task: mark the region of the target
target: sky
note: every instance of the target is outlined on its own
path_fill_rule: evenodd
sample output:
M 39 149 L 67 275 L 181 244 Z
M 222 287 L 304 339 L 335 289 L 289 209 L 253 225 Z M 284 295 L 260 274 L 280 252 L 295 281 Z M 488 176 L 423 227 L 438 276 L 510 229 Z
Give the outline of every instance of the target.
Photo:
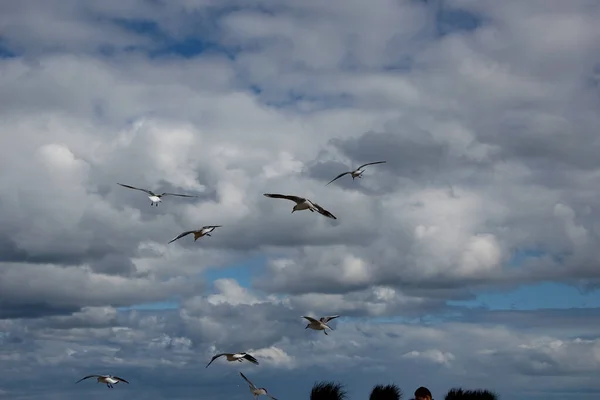
M 395 382 L 408 398 L 418 386 L 427 386 L 438 400 L 452 387 L 494 389 L 504 400 L 597 399 L 600 394 L 600 205 L 600 4 L 595 0 L 454 0 L 450 1 L 384 0 L 245 0 L 25 0 L 0 3 L 0 399 L 143 399 L 251 399 L 240 372 L 281 400 L 307 399 L 314 381 L 333 380 L 343 383 L 352 399 L 366 399 L 373 385 Z M 263 192 L 306 196 L 336 215 L 336 221 L 308 211 L 291 213 L 293 202 L 263 197 Z M 194 198 L 165 197 L 160 207 L 152 207 L 145 193 L 120 187 L 117 182 L 153 190 L 198 195 Z M 204 368 L 214 353 L 240 351 L 253 353 L 260 365 L 219 360 Z M 302 316 L 337 315 L 329 335 L 306 328 Z M 74 383 L 88 374 L 114 374 L 130 381 L 110 390 L 92 380 Z M 327 186 L 330 179 L 365 162 L 388 161 L 366 168 L 363 179 L 342 178 Z M 206 225 L 223 225 L 206 238 L 188 236 L 168 244 L 179 233 Z

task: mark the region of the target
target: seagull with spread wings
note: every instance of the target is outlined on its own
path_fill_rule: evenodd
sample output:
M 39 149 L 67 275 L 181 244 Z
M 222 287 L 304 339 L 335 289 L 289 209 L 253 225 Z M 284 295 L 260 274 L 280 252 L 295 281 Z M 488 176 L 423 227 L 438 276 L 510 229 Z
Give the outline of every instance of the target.
M 272 198 L 285 199 L 293 201 L 297 204 L 292 208 L 292 213 L 296 211 L 306 210 L 310 210 L 312 212 L 316 211 L 321 214 L 329 218 L 333 219 L 337 219 L 334 215 L 320 206 L 316 203 L 306 198 L 290 195 L 275 194 L 269 193 L 265 193 L 264 196 Z
M 227 361 L 233 362 L 234 361 L 242 362 L 244 359 L 256 365 L 260 364 L 259 363 L 256 359 L 256 358 L 249 354 L 244 352 L 239 352 L 241 353 L 224 353 L 216 354 L 216 355 L 212 357 L 211 361 L 207 364 L 205 368 L 209 368 L 208 367 L 213 361 L 222 356 L 226 356 Z
M 242 377 L 249 385 L 250 390 L 253 394 L 255 399 L 261 395 L 265 395 L 269 397 L 273 400 L 277 400 L 276 398 L 272 396 L 268 393 L 266 388 L 257 388 L 241 371 L 240 374 Z
M 348 171 L 340 174 L 325 185 L 328 185 L 334 181 L 348 174 L 351 174 L 352 179 L 358 178 L 362 178 L 362 175 L 364 171 L 363 168 L 369 165 L 373 165 L 377 164 L 386 163 L 386 161 L 376 161 L 378 162 L 373 162 L 364 164 L 352 171 Z
M 150 195 L 148 197 L 151 201 L 151 206 L 154 205 L 158 206 L 164 196 L 173 196 L 194 198 L 199 196 L 192 195 L 178 194 L 174 193 L 164 192 L 160 194 L 157 194 L 152 191 L 145 189 L 139 188 L 125 184 L 117 183 L 117 184 L 126 188 L 142 191 Z
M 204 236 L 211 236 L 213 235 L 209 234 L 217 228 L 222 226 L 205 226 L 198 230 L 192 230 L 181 233 L 170 241 L 167 243 L 171 243 L 185 236 L 193 233 L 194 235 L 194 241 Z
M 303 316 L 303 318 L 307 319 L 309 322 L 305 329 L 312 328 L 310 329 L 317 330 L 323 330 L 325 335 L 328 335 L 326 329 L 334 330 L 327 324 L 330 320 L 332 320 L 339 317 L 341 315 L 333 315 L 335 316 L 330 316 L 322 317 L 318 320 L 314 318 L 306 316 Z
M 113 384 L 117 384 L 119 382 L 123 382 L 128 384 L 130 383 L 126 380 L 122 378 L 116 376 L 106 375 L 88 375 L 76 382 L 77 383 L 89 378 L 97 378 L 97 383 L 102 383 L 106 384 L 108 388 L 113 388 Z

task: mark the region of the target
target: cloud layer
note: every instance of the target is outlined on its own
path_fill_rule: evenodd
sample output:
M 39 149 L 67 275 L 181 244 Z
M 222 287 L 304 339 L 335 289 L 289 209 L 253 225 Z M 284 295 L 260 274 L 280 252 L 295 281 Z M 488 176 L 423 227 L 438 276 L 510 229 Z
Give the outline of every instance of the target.
M 595 398 L 599 395 L 600 338 L 598 309 L 494 310 L 463 305 L 485 292 L 504 293 L 524 285 L 552 282 L 594 291 L 600 283 L 598 239 L 600 158 L 599 147 L 600 10 L 594 1 L 499 2 L 494 0 L 426 1 L 232 1 L 31 1 L 0 4 L 0 359 L 3 364 L 0 398 L 99 399 L 107 389 L 89 381 L 73 385 L 83 375 L 109 373 L 127 378 L 132 385 L 117 385 L 110 395 L 121 400 L 134 394 L 148 399 L 243 398 L 250 396 L 238 370 L 280 399 L 306 399 L 314 380 L 332 379 L 344 382 L 354 398 L 366 397 L 374 384 L 395 381 L 408 395 L 424 384 L 440 399 L 451 386 L 494 388 L 504 399 Z M 307 211 L 290 214 L 293 202 L 263 197 L 263 192 L 307 196 L 337 216 L 335 221 Z M 204 365 L 219 351 L 249 351 L 259 359 L 261 366 L 216 362 L 207 370 Z M 196 194 L 198 199 L 166 197 L 160 207 L 151 207 L 144 193 L 121 188 L 116 181 L 152 190 Z M 301 316 L 342 314 L 330 335 L 305 329 Z M 189 236 L 167 245 L 179 233 L 206 225 L 224 225 L 196 242 Z M 367 167 L 363 179 L 344 177 L 325 187 L 337 174 L 378 159 L 388 163 Z

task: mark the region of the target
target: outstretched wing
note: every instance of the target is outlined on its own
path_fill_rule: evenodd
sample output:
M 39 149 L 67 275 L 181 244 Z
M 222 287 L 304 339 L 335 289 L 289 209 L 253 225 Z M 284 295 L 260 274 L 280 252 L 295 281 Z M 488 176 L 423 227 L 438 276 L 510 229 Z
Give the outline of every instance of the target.
M 203 226 L 201 230 L 212 229 L 219 227 L 223 227 L 221 226 Z
M 287 199 L 293 201 L 297 203 L 302 203 L 306 199 L 301 197 L 290 195 L 285 195 L 279 194 L 265 193 L 264 196 L 272 198 Z
M 205 368 L 209 368 L 208 367 L 213 361 L 222 356 L 228 354 L 226 353 L 221 353 L 219 354 L 218 354 L 212 357 L 212 358 L 208 364 L 207 364 Z
M 128 185 L 119 183 L 116 183 L 123 187 L 132 189 L 142 191 L 153 196 L 155 196 L 155 192 L 154 194 L 152 191 Z
M 249 385 L 253 390 L 257 388 L 256 387 L 241 371 L 240 374 L 242 377 Z
M 320 322 L 315 319 L 311 317 L 305 316 L 301 316 L 306 319 L 310 322 L 314 322 L 317 323 Z
M 113 376 L 111 377 L 119 381 L 129 384 L 130 383 L 126 380 L 117 376 Z
M 266 394 L 273 400 L 277 400 L 277 399 L 269 394 Z
M 378 162 L 373 162 L 364 164 L 358 167 L 357 170 L 364 168 L 365 166 L 378 164 L 385 163 L 387 162 L 385 161 L 376 161 Z
M 326 210 L 316 203 L 312 202 L 312 204 L 316 207 L 318 212 L 323 215 L 329 218 L 333 219 L 337 219 L 333 214 Z
M 94 378 L 101 377 L 101 375 L 89 375 L 87 376 L 86 376 L 82 378 L 76 382 L 74 383 L 78 383 L 86 379 L 96 377 Z
M 194 230 L 190 231 L 187 231 L 182 233 L 168 242 L 168 244 L 173 242 L 185 236 L 195 232 Z
M 199 197 L 196 195 L 190 195 L 180 194 L 165 192 L 160 195 L 161 196 L 172 196 L 185 197 L 192 198 Z
M 345 172 L 340 174 L 333 179 L 329 182 L 326 185 L 326 186 L 333 182 L 334 181 L 346 175 L 351 173 L 351 171 L 347 171 L 349 172 Z
M 256 365 L 259 365 L 259 363 L 256 359 L 256 358 L 251 355 L 247 353 L 245 353 L 243 357 L 244 358 L 248 361 Z
M 335 315 L 333 316 L 328 316 L 320 318 L 320 321 L 324 323 L 327 323 L 329 321 L 339 317 L 341 315 Z

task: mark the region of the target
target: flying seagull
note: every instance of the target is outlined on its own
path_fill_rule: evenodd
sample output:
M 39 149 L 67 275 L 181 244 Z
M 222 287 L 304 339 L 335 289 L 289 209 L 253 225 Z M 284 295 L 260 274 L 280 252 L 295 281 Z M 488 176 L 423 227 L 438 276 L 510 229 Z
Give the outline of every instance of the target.
M 297 204 L 293 207 L 292 214 L 294 211 L 309 210 L 312 212 L 316 211 L 321 214 L 329 218 L 337 219 L 334 215 L 320 206 L 316 203 L 311 201 L 308 199 L 301 197 L 289 195 L 275 194 L 265 193 L 264 196 L 272 198 L 288 199 L 295 202 Z
M 266 388 L 257 388 L 241 371 L 240 374 L 242 377 L 249 385 L 250 390 L 253 394 L 255 399 L 261 395 L 265 395 L 269 397 L 273 400 L 277 400 L 276 398 L 272 396 L 268 393 Z
M 116 376 L 106 375 L 88 375 L 76 382 L 77 383 L 89 378 L 97 378 L 97 383 L 102 383 L 106 384 L 108 388 L 113 388 L 113 384 L 117 384 L 120 381 L 128 384 L 130 383 L 126 380 Z
M 376 161 L 378 162 L 373 162 L 364 164 L 352 171 L 349 171 L 342 173 L 326 184 L 327 185 L 328 185 L 334 181 L 348 174 L 351 174 L 353 180 L 356 178 L 362 178 L 362 173 L 364 172 L 363 168 L 369 165 L 379 164 L 384 163 L 386 163 L 386 161 Z
M 315 319 L 311 317 L 305 316 L 302 317 L 306 319 L 310 322 L 309 323 L 305 329 L 312 328 L 310 329 L 317 330 L 323 330 L 325 335 L 328 335 L 326 329 L 334 330 L 327 324 L 330 320 L 332 320 L 339 317 L 339 315 L 333 315 L 335 316 L 330 316 L 322 317 L 318 320 Z
M 256 365 L 260 364 L 259 363 L 253 356 L 247 353 L 243 352 L 239 353 L 221 353 L 216 355 L 212 357 L 211 361 L 207 364 L 205 368 L 209 368 L 208 367 L 213 361 L 222 356 L 226 356 L 227 361 L 237 361 L 242 362 L 244 359 Z
M 161 198 L 165 196 L 171 196 L 186 197 L 193 198 L 199 196 L 192 195 L 178 194 L 174 193 L 164 192 L 160 194 L 157 194 L 149 190 L 144 189 L 124 184 L 118 183 L 121 186 L 128 188 L 145 192 L 150 195 L 148 197 L 151 201 L 151 206 L 154 205 L 158 206 L 161 201 Z
M 218 227 L 222 227 L 220 226 L 205 226 L 198 230 L 192 230 L 181 233 L 170 241 L 167 243 L 171 243 L 183 237 L 192 233 L 194 234 L 194 241 L 195 241 L 203 236 L 213 236 L 209 233 L 213 231 Z

